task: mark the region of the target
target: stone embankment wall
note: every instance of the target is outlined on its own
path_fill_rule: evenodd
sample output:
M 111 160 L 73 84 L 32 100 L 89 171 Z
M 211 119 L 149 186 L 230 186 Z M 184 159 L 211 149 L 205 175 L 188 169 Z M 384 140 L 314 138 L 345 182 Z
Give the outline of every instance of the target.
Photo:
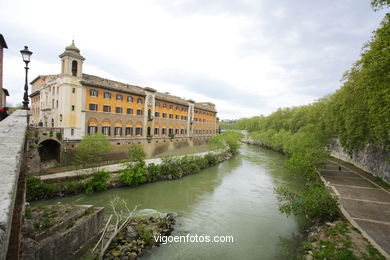
M 372 149 L 369 145 L 362 151 L 354 152 L 351 156 L 346 152 L 341 145 L 338 139 L 334 139 L 331 144 L 330 150 L 330 154 L 334 157 L 353 164 L 358 167 L 374 175 L 379 177 L 383 180 L 390 183 L 390 154 L 382 150 L 376 150 Z
M 104 208 L 93 208 L 92 205 L 86 205 L 82 206 L 75 206 L 78 208 L 83 209 L 78 211 L 78 215 L 68 214 L 62 222 L 58 223 L 47 231 L 34 237 L 30 237 L 25 234 L 22 259 L 37 260 L 41 259 L 60 260 L 68 260 L 78 259 L 85 249 L 97 240 L 100 235 L 104 225 Z M 91 214 L 86 214 L 88 210 L 93 210 Z M 25 225 L 24 229 L 28 231 L 28 225 Z
M 5 259 L 9 248 L 11 232 L 11 226 L 16 229 L 20 228 L 20 223 L 12 223 L 13 216 L 17 216 L 13 220 L 19 220 L 23 214 L 24 204 L 23 196 L 17 202 L 17 193 L 24 195 L 24 188 L 18 190 L 18 185 L 21 169 L 26 165 L 23 165 L 25 150 L 25 145 L 27 125 L 27 120 L 28 110 L 17 110 L 5 119 L 0 122 L 0 164 L 1 168 L 0 195 L 0 259 Z M 13 241 L 12 246 L 17 252 L 19 241 Z M 18 230 L 15 230 L 15 238 L 18 240 Z M 18 212 L 14 211 L 15 205 L 20 207 L 16 207 Z
M 390 183 L 390 154 L 384 151 L 379 149 L 375 150 L 369 145 L 362 151 L 355 152 L 351 155 L 346 152 L 341 145 L 338 139 L 333 139 L 330 148 L 330 154 L 334 157 L 347 162 L 351 163 L 357 167 L 362 169 L 376 176 L 389 183 Z M 244 137 L 241 141 L 248 144 L 256 145 L 267 148 L 261 141 L 254 140 L 249 137 L 249 133 L 247 131 L 243 131 Z

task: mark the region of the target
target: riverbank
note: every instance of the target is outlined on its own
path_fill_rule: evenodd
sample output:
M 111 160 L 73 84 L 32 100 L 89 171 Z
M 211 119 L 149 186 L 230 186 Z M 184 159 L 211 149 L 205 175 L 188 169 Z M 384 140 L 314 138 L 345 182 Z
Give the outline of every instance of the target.
M 346 210 L 339 192 L 333 187 L 329 185 L 330 178 L 334 178 L 338 171 L 332 172 L 332 176 L 325 177 L 320 173 L 332 171 L 332 167 L 326 164 L 325 169 L 314 168 L 318 176 L 317 180 L 326 185 L 330 189 L 321 191 L 328 193 L 328 191 L 332 193 L 331 197 L 338 197 L 342 204 L 337 204 L 340 209 L 337 215 L 327 217 L 326 210 L 321 213 L 324 214 L 322 221 L 312 221 L 312 225 L 305 231 L 306 235 L 303 242 L 303 248 L 307 259 L 316 259 L 320 258 L 333 259 L 334 257 L 342 255 L 350 259 L 385 259 L 384 255 L 388 257 L 387 252 L 378 244 L 384 241 L 375 241 L 372 237 L 372 234 L 380 240 L 387 236 L 382 232 L 383 228 L 378 229 L 366 225 L 363 229 L 351 217 L 351 213 Z M 277 192 L 282 191 L 282 196 L 288 196 L 295 195 L 295 199 L 292 199 L 293 205 L 286 204 L 282 205 L 281 210 L 286 213 L 291 214 L 299 214 L 300 210 L 298 208 L 305 202 L 301 195 L 297 196 L 300 193 L 290 194 L 282 189 Z M 249 144 L 276 151 L 272 146 L 265 145 L 259 140 L 253 140 L 247 131 L 245 137 L 241 141 Z M 355 214 L 361 215 L 362 208 L 358 208 L 354 207 L 348 207 Z M 351 179 L 347 179 L 342 183 L 337 183 L 345 187 Z M 338 165 L 334 169 L 342 170 L 343 166 Z M 291 205 L 295 209 L 285 209 Z M 328 217 L 330 221 L 324 221 Z M 313 194 L 319 199 L 318 195 Z M 315 206 L 317 202 L 313 201 Z M 387 229 L 388 225 L 383 227 Z M 386 237 L 385 241 L 389 240 Z M 354 184 L 359 186 L 361 184 Z M 388 205 L 381 205 L 385 207 Z M 368 231 L 371 235 L 367 234 Z
M 190 156 L 186 155 L 177 157 L 152 159 L 146 161 L 145 165 L 142 166 L 142 174 L 131 172 L 132 168 L 137 163 L 111 165 L 97 170 L 93 168 L 62 173 L 52 174 L 55 176 L 41 176 L 41 179 L 33 176 L 27 177 L 27 201 L 41 200 L 67 196 L 85 192 L 91 193 L 92 192 L 127 186 L 137 186 L 141 184 L 175 179 L 197 173 L 201 170 L 213 166 L 230 158 L 234 154 L 228 149 L 224 149 Z M 125 174 L 130 175 L 125 182 L 123 177 Z

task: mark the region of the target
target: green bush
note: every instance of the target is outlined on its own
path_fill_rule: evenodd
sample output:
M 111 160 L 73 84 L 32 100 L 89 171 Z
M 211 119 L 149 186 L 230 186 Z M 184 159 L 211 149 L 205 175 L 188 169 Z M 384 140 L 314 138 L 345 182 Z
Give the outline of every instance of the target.
M 48 184 L 44 182 L 42 182 L 39 178 L 29 175 L 28 174 L 26 181 L 26 200 L 28 201 L 42 199 L 48 198 L 55 194 L 55 193 L 59 192 L 59 189 L 57 185 L 53 184 Z
M 153 163 L 149 163 L 151 164 L 148 164 L 147 169 L 146 167 L 147 174 L 149 181 L 153 182 L 158 180 L 160 176 L 161 172 L 161 168 L 160 165 L 157 165 Z
M 100 133 L 97 134 L 84 136 L 79 144 L 77 145 L 75 153 L 75 160 L 76 164 L 80 164 L 85 166 L 92 165 L 101 161 L 103 155 L 107 153 L 111 150 L 111 146 L 110 142 L 106 136 Z
M 64 184 L 64 188 L 70 193 L 78 193 L 84 191 L 86 188 L 86 184 L 84 182 L 76 181 L 71 181 Z
M 121 171 L 120 181 L 125 184 L 129 186 L 135 186 L 144 183 L 148 181 L 148 177 L 147 173 L 145 169 L 145 163 L 143 162 L 139 162 L 134 164 L 127 164 L 127 168 Z
M 176 157 L 165 157 L 167 158 L 162 158 L 161 161 L 162 161 L 160 165 L 161 171 L 161 175 L 166 176 L 170 176 L 173 178 L 178 178 L 182 176 L 182 174 L 179 167 L 179 159 Z
M 91 181 L 85 184 L 86 188 L 85 192 L 88 194 L 92 193 L 96 191 L 102 191 L 107 189 L 108 187 L 108 182 L 110 174 L 109 172 L 101 171 L 94 173 L 94 174 Z
M 211 138 L 208 143 L 211 149 L 222 149 L 226 147 L 227 146 L 232 153 L 237 153 L 237 152 L 239 148 L 240 144 L 239 142 L 242 136 L 243 135 L 239 132 L 231 130 L 227 130 L 229 131 L 224 131 L 223 133 L 216 135 Z
M 316 222 L 321 223 L 327 221 L 333 221 L 338 215 L 338 200 L 328 192 L 323 184 L 318 182 L 309 182 L 303 191 L 295 191 L 283 186 L 276 189 L 279 202 L 279 211 L 288 215 L 302 215 L 312 222 Z
M 131 143 L 128 150 L 128 153 L 130 161 L 137 162 L 143 161 L 145 157 L 145 155 L 143 147 L 140 145 L 135 143 Z
M 204 158 L 207 162 L 208 166 L 213 166 L 217 164 L 218 162 L 218 156 L 212 153 L 207 153 L 204 157 Z

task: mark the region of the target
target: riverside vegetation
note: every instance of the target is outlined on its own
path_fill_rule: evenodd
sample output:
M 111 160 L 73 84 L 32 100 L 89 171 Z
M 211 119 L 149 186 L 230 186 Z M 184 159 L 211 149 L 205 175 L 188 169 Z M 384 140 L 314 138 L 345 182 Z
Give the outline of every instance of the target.
M 125 168 L 118 173 L 113 173 L 102 171 L 97 171 L 90 176 L 80 176 L 78 180 L 59 183 L 47 183 L 34 176 L 27 176 L 27 201 L 39 200 L 75 194 L 83 192 L 90 193 L 107 190 L 110 187 L 129 186 L 131 187 L 147 183 L 164 180 L 170 180 L 179 178 L 200 172 L 203 169 L 216 165 L 217 163 L 227 159 L 233 154 L 237 153 L 239 145 L 240 133 L 229 131 L 213 137 L 209 142 L 211 149 L 219 150 L 219 152 L 210 152 L 203 156 L 188 155 L 177 157 L 168 157 L 162 158 L 161 164 L 145 164 L 145 155 L 142 146 L 136 144 L 132 144 L 129 149 L 129 157 L 131 161 L 124 164 Z M 81 146 L 83 151 L 90 149 L 95 149 L 95 156 L 89 155 L 79 161 L 87 164 L 95 162 L 103 154 L 101 151 L 106 149 L 106 137 L 102 135 L 97 135 L 90 139 L 97 140 L 99 145 L 94 145 L 89 139 L 85 146 Z M 101 143 L 103 148 L 100 151 Z
M 390 14 L 387 13 L 381 23 L 380 27 L 373 32 L 372 39 L 363 46 L 361 57 L 344 75 L 342 87 L 333 94 L 320 99 L 310 105 L 288 108 L 282 108 L 268 116 L 259 116 L 241 119 L 235 124 L 235 128 L 248 130 L 254 143 L 283 153 L 287 155 L 286 167 L 295 175 L 306 180 L 305 188 L 298 191 L 281 186 L 275 190 L 278 195 L 280 211 L 287 214 L 303 215 L 314 225 L 321 225 L 328 221 L 334 221 L 340 217 L 337 199 L 330 194 L 322 183 L 318 181 L 316 172 L 329 158 L 329 147 L 333 138 L 338 138 L 343 147 L 351 154 L 355 151 L 361 150 L 368 145 L 374 149 L 380 149 L 386 152 L 390 152 L 390 82 L 389 74 L 390 62 Z M 354 259 L 350 247 L 340 247 L 338 243 L 332 250 L 322 250 L 321 258 L 332 259 L 348 259 L 341 257 L 348 255 L 350 259 Z M 370 3 L 375 10 L 390 7 L 390 0 L 375 0 Z M 371 259 L 377 259 L 375 249 L 370 249 L 369 252 L 374 252 Z

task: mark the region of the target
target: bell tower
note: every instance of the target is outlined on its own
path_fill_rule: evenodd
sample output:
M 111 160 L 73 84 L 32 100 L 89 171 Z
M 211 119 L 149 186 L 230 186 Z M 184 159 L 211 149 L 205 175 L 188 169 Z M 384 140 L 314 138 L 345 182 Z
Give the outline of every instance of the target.
M 64 52 L 60 55 L 59 56 L 61 59 L 61 75 L 67 75 L 81 78 L 82 76 L 82 68 L 83 62 L 85 59 L 84 57 L 80 55 L 80 50 L 75 46 L 74 41 L 75 40 L 72 40 L 72 44 L 66 47 Z

